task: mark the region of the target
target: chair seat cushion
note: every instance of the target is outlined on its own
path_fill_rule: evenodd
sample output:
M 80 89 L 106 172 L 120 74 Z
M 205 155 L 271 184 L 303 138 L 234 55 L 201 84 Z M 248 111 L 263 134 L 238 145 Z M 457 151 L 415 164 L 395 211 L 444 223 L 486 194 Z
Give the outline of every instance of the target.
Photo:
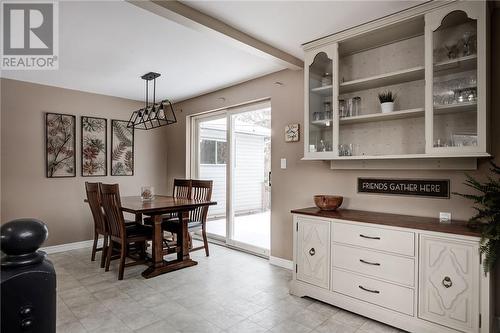
M 142 236 L 151 237 L 152 235 L 152 228 L 150 227 L 139 224 L 136 223 L 135 225 L 131 225 L 126 227 L 127 238 L 128 237 L 138 237 Z
M 124 222 L 126 227 L 128 227 L 133 226 L 137 224 L 135 221 L 129 220 L 125 220 Z
M 163 229 L 170 231 L 173 230 L 177 230 L 178 228 L 179 223 L 179 219 L 175 218 L 171 218 L 169 219 L 165 219 L 162 224 Z M 188 229 L 190 230 L 195 229 L 199 229 L 203 226 L 201 221 L 188 221 Z

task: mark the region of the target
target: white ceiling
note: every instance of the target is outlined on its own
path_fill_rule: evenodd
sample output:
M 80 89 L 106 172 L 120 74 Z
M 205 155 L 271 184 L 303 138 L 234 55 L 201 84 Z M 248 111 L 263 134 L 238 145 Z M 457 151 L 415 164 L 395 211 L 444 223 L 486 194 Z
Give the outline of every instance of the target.
M 139 77 L 146 72 L 155 71 L 163 74 L 157 81 L 157 97 L 177 101 L 196 96 L 273 72 L 285 69 L 271 60 L 254 55 L 223 41 L 179 24 L 122 1 L 73 1 L 60 3 L 60 34 L 59 71 L 3 71 L 0 76 L 8 78 L 139 100 L 144 99 L 144 83 Z M 217 18 L 255 37 L 302 59 L 301 43 L 309 41 L 419 4 L 415 1 L 215 1 L 184 1 L 188 5 Z
M 303 60 L 302 44 L 358 25 L 417 5 L 427 1 L 419 0 L 405 1 L 401 0 L 371 1 L 360 1 L 356 0 L 344 1 L 333 0 L 313 1 L 196 1 L 188 0 L 182 2 L 204 13 L 221 20 L 230 25 L 250 35 L 299 58 Z
M 208 38 L 201 33 L 122 1 L 105 1 L 91 2 L 60 2 L 60 33 L 59 70 L 49 71 L 2 71 L 2 77 L 139 100 L 144 100 L 145 82 L 139 78 L 144 73 L 154 71 L 163 74 L 157 81 L 157 97 L 177 101 L 280 70 L 284 68 L 270 61 L 248 53 L 220 40 Z

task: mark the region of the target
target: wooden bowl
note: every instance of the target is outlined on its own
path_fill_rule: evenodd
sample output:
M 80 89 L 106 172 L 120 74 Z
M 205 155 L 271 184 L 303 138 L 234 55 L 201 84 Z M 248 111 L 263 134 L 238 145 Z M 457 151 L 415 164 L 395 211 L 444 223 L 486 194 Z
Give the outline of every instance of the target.
M 314 202 L 316 206 L 322 210 L 328 211 L 332 211 L 335 210 L 340 207 L 343 201 L 343 197 L 342 196 L 330 195 L 315 195 L 314 198 Z

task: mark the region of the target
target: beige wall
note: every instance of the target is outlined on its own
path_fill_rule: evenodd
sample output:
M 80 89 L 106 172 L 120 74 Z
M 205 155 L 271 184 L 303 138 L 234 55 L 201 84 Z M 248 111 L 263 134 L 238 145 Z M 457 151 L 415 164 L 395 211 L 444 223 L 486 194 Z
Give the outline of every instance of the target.
M 318 161 L 302 161 L 303 153 L 303 137 L 299 143 L 284 143 L 284 126 L 290 123 L 300 123 L 303 131 L 303 71 L 284 70 L 279 72 L 196 98 L 185 101 L 176 105 L 176 110 L 183 109 L 179 116 L 179 122 L 170 128 L 167 133 L 168 151 L 167 171 L 170 186 L 174 177 L 185 177 L 185 141 L 186 115 L 217 109 L 267 97 L 271 97 L 272 113 L 272 174 L 271 255 L 286 259 L 292 259 L 292 222 L 290 209 L 313 206 L 312 195 L 317 194 L 339 194 L 345 196 L 343 207 L 347 208 L 425 216 L 437 217 L 440 211 L 451 212 L 453 219 L 468 219 L 471 215 L 472 211 L 470 202 L 453 195 L 450 200 L 394 196 L 379 196 L 356 193 L 356 179 L 360 176 L 444 178 L 451 180 L 451 191 L 467 191 L 463 184 L 464 176 L 462 171 L 380 171 L 350 170 L 338 171 L 330 170 L 328 162 Z M 495 131 L 492 138 L 494 155 L 500 155 L 499 132 Z M 479 171 L 471 172 L 472 176 L 484 173 L 488 165 L 483 162 Z M 280 158 L 287 158 L 287 170 L 280 169 Z M 498 113 L 493 112 L 495 128 L 499 128 L 500 122 Z M 498 91 L 498 67 L 497 65 L 494 85 L 492 91 Z M 500 102 L 497 98 L 492 110 L 498 109 Z M 275 85 L 276 81 L 282 82 L 283 86 Z
M 141 106 L 141 102 L 95 94 L 5 79 L 1 79 L 1 221 L 5 222 L 15 218 L 26 217 L 35 217 L 44 221 L 49 227 L 49 238 L 45 245 L 53 245 L 91 239 L 92 235 L 92 221 L 89 208 L 83 201 L 85 196 L 84 181 L 99 181 L 111 183 L 119 183 L 121 195 L 139 195 L 140 185 L 154 185 L 157 193 L 170 193 L 166 189 L 166 151 L 164 147 L 166 128 L 135 132 L 135 175 L 128 177 L 80 177 L 80 115 L 103 117 L 108 119 L 108 153 L 110 148 L 110 119 L 118 119 L 127 120 L 131 112 Z M 44 136 L 44 112 L 68 113 L 77 116 L 76 130 L 77 174 L 75 178 L 50 179 L 45 177 Z

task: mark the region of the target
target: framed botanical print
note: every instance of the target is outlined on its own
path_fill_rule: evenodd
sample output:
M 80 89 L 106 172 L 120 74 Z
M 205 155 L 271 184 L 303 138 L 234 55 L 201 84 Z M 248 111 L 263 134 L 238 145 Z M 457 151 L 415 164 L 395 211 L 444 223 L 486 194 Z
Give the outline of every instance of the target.
M 127 128 L 127 121 L 117 120 L 111 120 L 112 129 L 111 142 L 112 151 L 111 154 L 111 176 L 132 176 L 134 173 L 134 128 Z
M 83 177 L 100 176 L 107 176 L 107 120 L 103 118 L 90 117 L 86 116 L 81 116 L 81 174 Z
M 45 113 L 45 123 L 46 129 L 45 133 L 46 151 L 46 176 L 50 178 L 76 177 L 76 160 L 75 156 L 76 144 L 75 136 L 76 128 L 76 117 L 73 115 L 54 113 Z

